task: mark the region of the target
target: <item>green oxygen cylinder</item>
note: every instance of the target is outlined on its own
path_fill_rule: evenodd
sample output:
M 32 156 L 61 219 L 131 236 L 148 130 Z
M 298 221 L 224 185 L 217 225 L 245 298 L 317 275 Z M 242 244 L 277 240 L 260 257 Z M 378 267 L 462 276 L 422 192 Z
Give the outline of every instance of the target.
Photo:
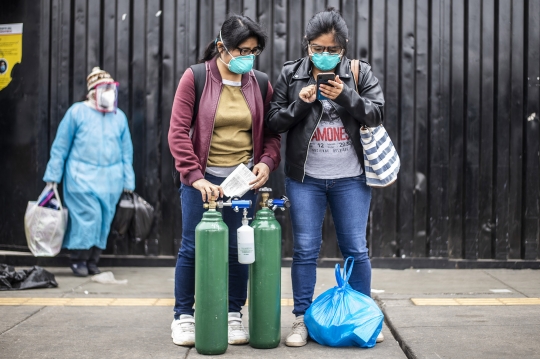
M 281 332 L 280 327 L 281 305 L 281 228 L 273 213 L 276 208 L 284 209 L 290 205 L 287 199 L 273 200 L 269 198 L 272 189 L 263 188 L 259 190 L 262 194 L 261 208 L 256 214 L 256 218 L 251 225 L 254 230 L 255 252 L 255 262 L 250 264 L 249 275 L 249 299 L 248 303 L 249 313 L 249 322 L 250 346 L 260 349 L 268 349 L 277 347 L 280 342 Z M 272 202 L 277 200 L 278 204 Z
M 209 208 L 196 228 L 195 233 L 195 316 L 196 320 L 195 331 L 195 347 L 198 353 L 206 355 L 214 355 L 226 353 L 228 345 L 228 228 L 222 219 L 222 215 L 216 209 L 216 198 L 212 196 L 208 204 L 205 204 L 205 208 Z

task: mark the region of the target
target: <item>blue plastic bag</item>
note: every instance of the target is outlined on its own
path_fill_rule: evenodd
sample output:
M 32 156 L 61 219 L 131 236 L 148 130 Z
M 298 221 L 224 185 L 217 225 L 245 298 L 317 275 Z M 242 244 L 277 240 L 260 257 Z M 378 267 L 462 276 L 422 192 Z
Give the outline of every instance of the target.
M 354 259 L 350 257 L 345 261 L 342 278 L 340 271 L 340 264 L 335 265 L 335 275 L 338 286 L 326 291 L 316 298 L 305 314 L 304 319 L 310 337 L 320 344 L 334 347 L 353 346 L 368 348 L 375 346 L 377 337 L 382 328 L 384 316 L 373 299 L 353 289 L 348 283 L 354 263 Z M 348 269 L 348 261 L 352 261 Z

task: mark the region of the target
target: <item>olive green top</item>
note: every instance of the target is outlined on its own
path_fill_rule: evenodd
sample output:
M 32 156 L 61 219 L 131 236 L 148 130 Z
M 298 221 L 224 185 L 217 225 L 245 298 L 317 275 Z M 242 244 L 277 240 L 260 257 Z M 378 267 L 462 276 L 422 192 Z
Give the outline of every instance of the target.
M 248 163 L 249 159 L 253 156 L 252 131 L 252 122 L 251 113 L 239 86 L 233 82 L 227 82 L 225 80 L 216 113 L 213 133 L 208 160 L 208 167 L 228 167 L 235 166 L 241 163 Z

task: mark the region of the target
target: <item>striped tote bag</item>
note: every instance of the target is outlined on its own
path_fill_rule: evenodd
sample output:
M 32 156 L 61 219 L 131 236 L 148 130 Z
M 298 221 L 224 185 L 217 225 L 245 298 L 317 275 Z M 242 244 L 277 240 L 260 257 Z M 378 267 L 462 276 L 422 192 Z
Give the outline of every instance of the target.
M 364 155 L 365 172 L 367 185 L 374 187 L 385 187 L 390 185 L 396 181 L 400 166 L 400 159 L 388 134 L 383 125 L 373 128 L 365 127 L 361 127 L 360 132 Z

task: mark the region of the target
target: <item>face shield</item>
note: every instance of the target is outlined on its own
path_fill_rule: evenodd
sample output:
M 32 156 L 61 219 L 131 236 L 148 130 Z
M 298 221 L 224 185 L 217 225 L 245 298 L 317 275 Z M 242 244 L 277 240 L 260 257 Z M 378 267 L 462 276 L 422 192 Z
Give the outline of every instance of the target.
M 95 87 L 95 97 L 96 109 L 101 112 L 116 112 L 117 104 L 118 82 L 112 82 L 108 83 L 100 84 Z

